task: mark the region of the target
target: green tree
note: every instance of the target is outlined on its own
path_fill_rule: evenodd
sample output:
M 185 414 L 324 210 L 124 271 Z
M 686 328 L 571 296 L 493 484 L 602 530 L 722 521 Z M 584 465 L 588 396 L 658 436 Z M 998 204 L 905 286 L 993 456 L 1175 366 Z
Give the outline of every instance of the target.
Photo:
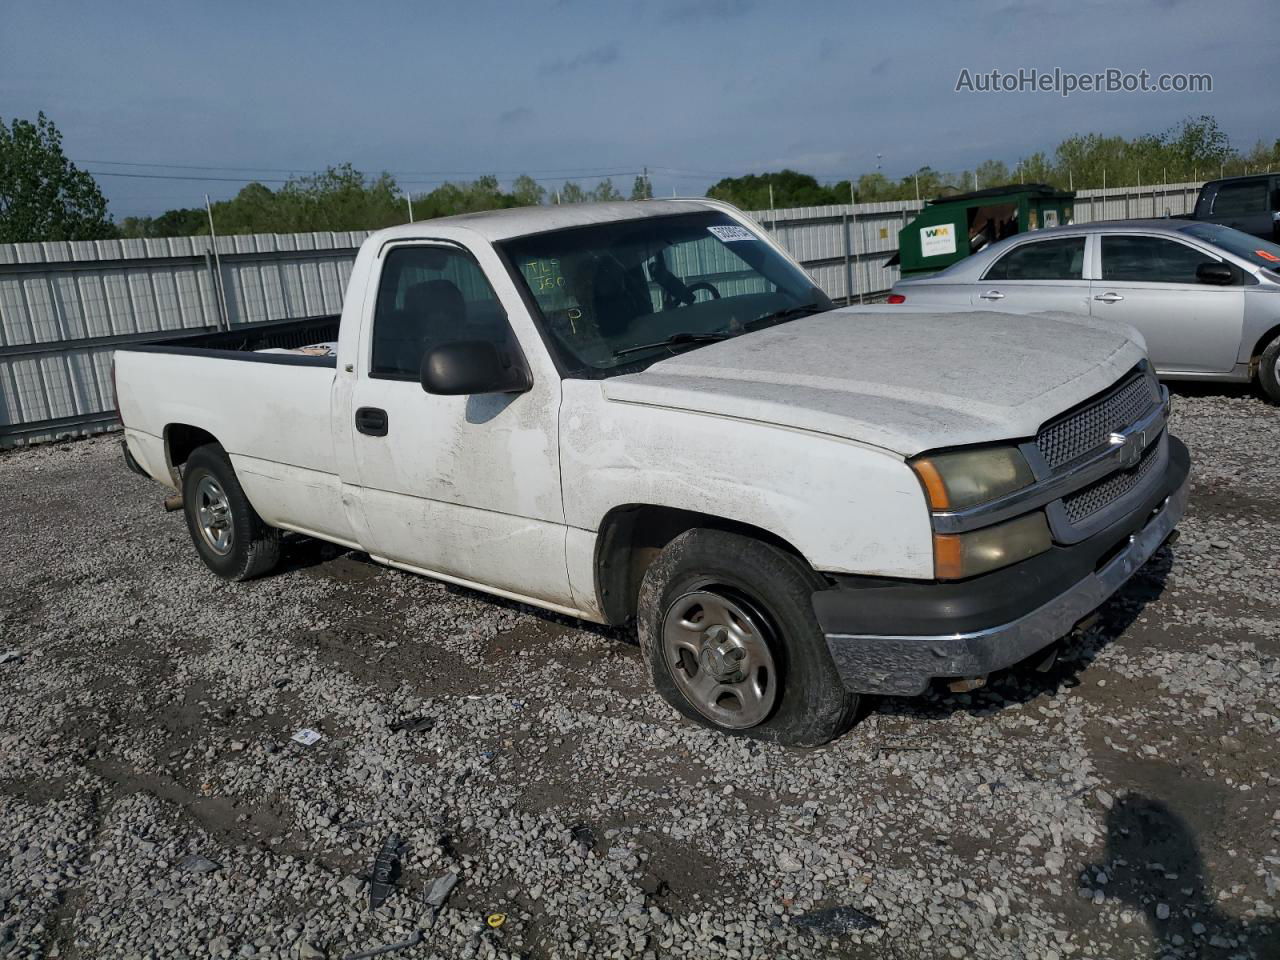
M 634 180 L 629 199 L 635 201 L 653 198 L 652 184 L 647 175 L 637 175 Z
M 513 182 L 511 194 L 517 205 L 526 206 L 539 205 L 545 202 L 546 190 L 531 177 L 527 175 L 521 175 Z
M 0 242 L 24 242 L 103 239 L 117 236 L 116 228 L 107 215 L 107 202 L 92 175 L 78 169 L 63 153 L 61 133 L 41 111 L 35 123 L 15 118 L 8 127 L 0 117 Z
M 1022 161 L 1018 182 L 1027 183 L 1049 183 L 1057 179 L 1057 170 L 1052 159 L 1042 151 L 1037 151 Z
M 575 182 L 571 181 L 566 181 L 558 194 L 558 201 L 561 203 L 576 203 L 587 202 L 590 198 L 588 192 Z
M 989 159 L 978 165 L 974 172 L 979 190 L 1009 184 L 1011 180 L 1009 169 L 1005 163 L 999 160 Z M 971 178 L 969 186 L 974 186 Z
M 774 207 L 780 208 L 848 203 L 847 193 L 841 197 L 832 187 L 820 184 L 814 176 L 787 169 L 778 172 L 721 179 L 706 192 L 708 197 L 725 200 L 747 210 L 766 210 L 770 208 L 770 188 Z
M 1259 139 L 1249 151 L 1241 155 L 1241 161 L 1249 173 L 1267 172 L 1280 168 L 1280 140 L 1270 145 Z
M 248 183 L 233 199 L 213 204 L 213 215 L 218 234 L 378 229 L 408 221 L 408 206 L 395 180 L 386 173 L 370 179 L 347 163 L 314 175 L 293 179 L 276 191 L 260 183 Z M 447 182 L 426 193 L 412 195 L 415 219 L 426 219 L 476 211 L 542 203 L 546 191 L 528 176 L 517 177 L 511 193 L 505 193 L 494 175 L 484 175 L 473 181 Z M 203 207 L 170 210 L 157 217 L 127 218 L 122 225 L 124 235 L 132 237 L 176 236 L 208 234 L 207 216 Z
M 859 203 L 878 202 L 899 199 L 899 185 L 889 179 L 879 171 L 869 173 L 863 173 L 857 180 L 853 190 Z M 847 187 L 849 181 L 842 181 L 835 185 L 835 189 L 845 188 L 842 192 L 843 196 L 838 202 L 846 203 L 851 202 Z
M 205 208 L 182 208 L 170 210 L 156 217 L 126 217 L 120 225 L 120 235 L 127 238 L 145 238 L 191 236 L 206 232 L 208 227 Z
M 1177 171 L 1177 177 L 1190 179 L 1200 171 L 1210 171 L 1224 164 L 1233 157 L 1234 152 L 1229 138 L 1219 127 L 1215 118 L 1209 115 L 1185 118 L 1180 125 L 1167 132 L 1163 138 L 1167 148 L 1167 165 Z
M 610 178 L 605 178 L 596 185 L 590 192 L 590 201 L 597 202 L 619 201 L 623 199 L 622 195 L 614 186 Z
M 471 182 L 451 182 L 443 184 L 429 193 L 414 198 L 415 211 L 421 218 L 429 218 L 523 205 L 529 205 L 524 201 L 537 202 L 530 197 L 530 183 L 536 192 L 541 189 L 528 177 L 518 178 L 517 184 L 525 195 L 524 200 L 513 194 L 507 194 L 502 191 L 495 175 L 484 175 Z

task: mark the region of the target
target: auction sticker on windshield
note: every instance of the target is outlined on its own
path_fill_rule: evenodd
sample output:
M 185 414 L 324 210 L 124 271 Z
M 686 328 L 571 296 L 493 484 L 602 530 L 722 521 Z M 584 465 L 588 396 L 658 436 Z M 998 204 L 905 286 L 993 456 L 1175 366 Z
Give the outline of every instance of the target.
M 713 225 L 706 228 L 723 242 L 743 241 L 756 239 L 755 235 L 744 227 L 733 225 Z

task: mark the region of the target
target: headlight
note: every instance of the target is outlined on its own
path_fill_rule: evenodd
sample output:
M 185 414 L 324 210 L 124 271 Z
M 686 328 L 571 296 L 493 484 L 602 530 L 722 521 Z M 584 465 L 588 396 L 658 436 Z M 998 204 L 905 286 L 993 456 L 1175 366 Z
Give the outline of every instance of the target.
M 923 483 L 932 511 L 955 511 L 989 501 L 1034 483 L 1034 477 L 1025 459 L 1017 449 L 1012 447 L 990 447 L 929 455 L 913 460 L 911 465 Z
M 1053 544 L 1045 513 L 1038 511 L 1000 524 L 961 534 L 934 534 L 935 575 L 938 579 L 951 580 L 967 578 L 1018 562 L 1043 552 Z

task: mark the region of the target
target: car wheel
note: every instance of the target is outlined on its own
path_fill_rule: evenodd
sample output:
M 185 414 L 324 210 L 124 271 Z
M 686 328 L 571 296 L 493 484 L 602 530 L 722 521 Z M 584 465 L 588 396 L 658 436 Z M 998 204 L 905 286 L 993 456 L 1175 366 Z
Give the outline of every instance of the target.
M 198 554 L 211 571 L 228 580 L 241 581 L 266 574 L 277 565 L 280 553 L 279 531 L 265 524 L 250 504 L 239 483 L 229 458 L 220 445 L 208 444 L 198 448 L 190 454 L 183 472 L 183 503 L 188 529 Z
M 812 592 L 824 583 L 803 561 L 774 546 L 741 535 L 709 529 L 693 529 L 675 538 L 650 565 L 640 588 L 637 619 L 640 642 L 658 692 L 683 715 L 700 724 L 723 732 L 794 746 L 816 746 L 835 738 L 852 724 L 859 698 L 846 691 L 839 679 L 811 605 Z
M 1257 375 L 1260 388 L 1267 398 L 1273 403 L 1280 404 L 1280 337 L 1276 337 L 1264 350 L 1260 358 Z

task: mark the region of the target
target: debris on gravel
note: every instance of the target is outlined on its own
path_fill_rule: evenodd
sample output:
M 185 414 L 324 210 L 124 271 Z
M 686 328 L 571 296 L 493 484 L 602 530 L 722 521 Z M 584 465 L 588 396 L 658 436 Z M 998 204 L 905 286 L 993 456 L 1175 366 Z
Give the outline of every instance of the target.
M 340 958 L 393 947 L 392 957 L 519 958 L 1175 958 L 1280 957 L 1280 810 L 1280 505 L 1280 411 L 1241 391 L 1177 389 L 1173 427 L 1192 450 L 1195 487 L 1179 541 L 1162 548 L 1046 673 L 1015 669 L 970 693 L 869 701 L 862 722 L 834 744 L 808 752 L 726 737 L 683 722 L 650 688 L 633 638 L 377 566 L 361 555 L 289 535 L 280 573 L 240 585 L 217 580 L 196 558 L 181 516 L 161 509 L 162 489 L 126 471 L 115 439 L 101 438 L 0 454 L 0 687 L 0 957 Z M 398 837 L 398 878 L 382 904 L 370 909 L 370 863 L 390 835 Z

